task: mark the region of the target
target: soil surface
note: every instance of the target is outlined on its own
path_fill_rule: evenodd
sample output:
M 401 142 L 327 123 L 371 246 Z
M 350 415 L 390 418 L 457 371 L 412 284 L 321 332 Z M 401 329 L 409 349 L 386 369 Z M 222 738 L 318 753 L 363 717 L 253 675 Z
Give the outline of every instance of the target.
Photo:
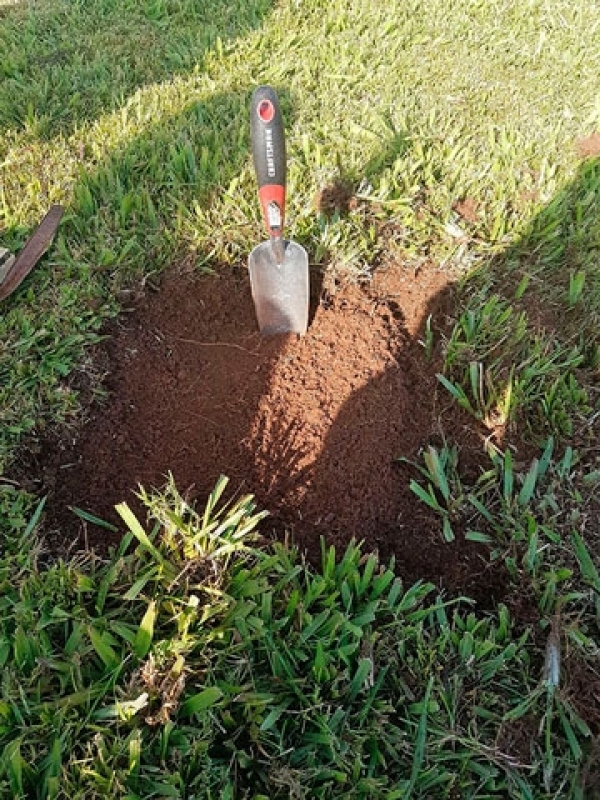
M 171 471 L 181 492 L 202 504 L 220 474 L 228 475 L 232 491 L 255 494 L 259 505 L 270 512 L 262 533 L 279 537 L 290 535 L 313 561 L 319 558 L 321 536 L 341 549 L 354 537 L 385 559 L 395 555 L 397 573 L 407 580 L 429 579 L 452 594 L 466 593 L 486 608 L 505 598 L 507 581 L 499 565 L 490 567 L 486 548 L 466 541 L 459 531 L 453 544 L 443 542 L 439 519 L 409 490 L 409 481 L 419 473 L 398 458 L 416 459 L 423 446 L 442 444 L 441 431 L 460 445 L 460 468 L 474 478 L 482 461 L 484 431 L 476 431 L 471 417 L 462 417 L 436 380 L 436 356 L 429 360 L 420 339 L 428 316 L 439 329 L 452 309 L 452 290 L 444 273 L 431 267 L 417 271 L 398 265 L 380 270 L 368 288 L 351 285 L 324 290 L 315 279 L 312 318 L 306 337 L 259 337 L 245 270 L 228 270 L 218 277 L 169 272 L 157 292 L 148 293 L 114 325 L 98 356 L 107 363 L 106 400 L 89 408 L 85 422 L 73 436 L 38 443 L 37 456 L 25 456 L 17 472 L 29 476 L 31 489 L 47 493 L 46 536 L 53 552 L 78 544 L 103 549 L 112 542 L 108 531 L 83 522 L 68 509 L 74 505 L 116 523 L 115 504 L 124 500 L 135 504 L 133 493 L 141 483 L 146 489 L 162 486 Z
M 577 152 L 581 158 L 591 158 L 600 155 L 600 132 L 594 132 L 588 136 L 579 140 L 577 143 Z

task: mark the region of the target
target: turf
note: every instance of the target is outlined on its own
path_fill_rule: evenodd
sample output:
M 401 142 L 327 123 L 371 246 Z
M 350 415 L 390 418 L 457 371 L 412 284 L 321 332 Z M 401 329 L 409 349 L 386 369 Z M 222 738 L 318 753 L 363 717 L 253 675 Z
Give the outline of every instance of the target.
M 590 730 L 579 714 L 583 698 L 556 689 L 554 671 L 541 684 L 529 632 L 522 632 L 503 606 L 493 618 L 479 619 L 466 600 L 443 600 L 428 583 L 404 587 L 391 570 L 353 546 L 340 553 L 324 548 L 320 569 L 310 569 L 290 548 L 256 549 L 255 528 L 260 519 L 249 497 L 224 510 L 218 501 L 226 482 L 221 481 L 204 509 L 196 514 L 170 486 L 165 495 L 145 498 L 155 524 L 147 533 L 126 505 L 118 507 L 127 533 L 118 551 L 105 564 L 89 556 L 39 569 L 30 530 L 6 553 L 1 574 L 0 660 L 3 668 L 3 700 L 0 706 L 0 792 L 15 798 L 308 798 L 539 798 L 583 796 L 578 769 Z M 580 662 L 583 681 L 594 673 Z
M 3 745 L 0 778 L 12 796 L 60 796 L 60 773 L 67 762 L 70 797 L 181 795 L 188 775 L 176 765 L 182 751 L 195 753 L 193 765 L 210 765 L 207 788 L 197 768 L 198 796 L 243 796 L 246 791 L 312 792 L 311 796 L 342 796 L 353 780 L 366 796 L 394 796 L 381 765 L 394 764 L 397 796 L 581 797 L 597 766 L 588 725 L 573 704 L 573 687 L 593 683 L 598 636 L 598 390 L 600 291 L 600 165 L 594 132 L 600 129 L 597 70 L 600 53 L 600 7 L 589 0 L 469 0 L 372 3 L 313 0 L 228 2 L 183 0 L 0 3 L 0 234 L 3 245 L 17 250 L 51 202 L 68 208 L 53 251 L 0 311 L 0 471 L 4 472 L 28 433 L 74 420 L 79 404 L 68 378 L 74 370 L 92 370 L 87 351 L 129 290 L 142 288 L 173 261 L 211 270 L 242 261 L 262 234 L 249 155 L 248 100 L 257 83 L 272 83 L 280 92 L 288 131 L 290 232 L 309 249 L 311 260 L 343 279 L 363 280 L 383 258 L 435 262 L 463 281 L 462 306 L 445 346 L 444 390 L 495 434 L 488 470 L 474 483 L 465 483 L 453 443 L 425 454 L 412 489 L 441 516 L 449 540 L 458 517 L 470 537 L 488 542 L 544 618 L 525 638 L 511 629 L 504 610 L 487 622 L 448 616 L 433 600 L 414 621 L 387 606 L 374 629 L 384 663 L 390 662 L 387 622 L 397 638 L 408 629 L 407 648 L 392 651 L 397 670 L 368 688 L 371 654 L 358 650 L 346 664 L 330 660 L 314 631 L 338 635 L 343 604 L 376 585 L 376 573 L 348 589 L 326 558 L 322 572 L 328 587 L 316 616 L 298 620 L 296 649 L 312 661 L 292 664 L 302 682 L 299 697 L 293 675 L 265 698 L 283 663 L 274 664 L 257 636 L 269 615 L 269 581 L 289 583 L 289 603 L 308 598 L 314 578 L 280 552 L 260 576 L 260 614 L 240 592 L 236 634 L 219 616 L 214 636 L 228 635 L 233 648 L 215 651 L 207 687 L 183 697 L 192 716 L 218 705 L 219 715 L 201 718 L 217 749 L 206 751 L 183 725 L 151 737 L 149 763 L 139 759 L 147 732 L 134 708 L 105 705 L 124 698 L 117 658 L 144 660 L 150 652 L 154 594 L 128 572 L 117 588 L 142 603 L 131 610 L 125 627 L 110 629 L 120 597 L 110 595 L 108 616 L 80 595 L 98 591 L 93 570 L 57 565 L 48 571 L 32 558 L 30 539 L 38 521 L 26 496 L 4 478 L 0 483 L 1 528 L 8 548 L 1 565 L 5 594 L 0 655 L 8 677 L 0 712 Z M 314 205 L 317 192 L 337 181 L 348 185 L 356 199 L 348 214 L 325 215 Z M 349 747 L 322 683 L 349 701 Z M 529 439 L 534 456 L 528 465 L 512 464 L 510 437 Z M 563 687 L 555 642 L 567 642 L 573 671 Z M 152 577 L 165 569 L 165 554 L 143 538 Z M 366 697 L 381 700 L 382 728 L 360 714 Z M 226 580 L 247 576 L 244 560 L 224 564 Z M 445 647 L 456 672 L 440 676 L 434 665 Z M 86 736 L 73 764 L 63 753 L 84 729 Z M 112 713 L 134 723 L 125 733 L 113 722 L 91 734 Z M 71 656 L 85 637 L 85 670 L 70 666 Z M 180 631 L 164 634 L 153 657 L 164 656 L 163 640 L 178 648 Z M 160 783 L 155 769 L 168 755 L 171 778 Z M 195 602 L 185 592 L 167 611 L 191 607 Z M 326 748 L 317 772 L 308 768 L 317 746 Z M 274 779 L 265 766 L 265 752 L 282 767 Z M 237 783 L 220 783 L 233 763 Z M 410 698 L 398 711 L 395 699 L 403 692 Z M 101 575 L 104 598 L 113 578 Z M 49 709 L 59 710 L 53 735 Z M 33 757 L 43 739 L 42 764 Z

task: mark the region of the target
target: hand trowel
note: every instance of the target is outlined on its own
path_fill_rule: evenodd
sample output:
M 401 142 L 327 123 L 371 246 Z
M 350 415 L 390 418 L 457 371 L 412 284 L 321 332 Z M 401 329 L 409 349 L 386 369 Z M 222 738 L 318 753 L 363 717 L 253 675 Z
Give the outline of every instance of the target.
M 261 86 L 253 94 L 251 104 L 251 134 L 253 158 L 259 189 L 259 197 L 265 224 L 270 238 L 253 249 L 249 257 L 249 268 L 252 294 L 260 330 L 265 335 L 284 333 L 304 334 L 307 330 L 309 306 L 309 273 L 308 256 L 304 248 L 295 242 L 284 239 L 286 187 L 286 160 L 284 127 L 277 94 L 271 87 Z

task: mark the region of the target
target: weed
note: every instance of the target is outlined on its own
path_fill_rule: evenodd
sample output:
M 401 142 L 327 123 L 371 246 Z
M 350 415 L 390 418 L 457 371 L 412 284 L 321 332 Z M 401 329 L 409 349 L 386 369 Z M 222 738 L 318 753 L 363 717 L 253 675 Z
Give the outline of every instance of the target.
M 459 516 L 464 503 L 464 498 L 461 491 L 461 482 L 457 472 L 458 460 L 458 452 L 456 447 L 450 448 L 446 446 L 439 451 L 431 445 L 423 455 L 424 466 L 415 465 L 427 481 L 426 488 L 413 479 L 410 482 L 410 487 L 414 494 L 422 500 L 428 506 L 441 515 L 443 523 L 443 537 L 448 542 L 453 541 L 455 537 L 452 525 L 452 519 Z M 399 459 L 406 462 L 411 463 L 406 459 Z

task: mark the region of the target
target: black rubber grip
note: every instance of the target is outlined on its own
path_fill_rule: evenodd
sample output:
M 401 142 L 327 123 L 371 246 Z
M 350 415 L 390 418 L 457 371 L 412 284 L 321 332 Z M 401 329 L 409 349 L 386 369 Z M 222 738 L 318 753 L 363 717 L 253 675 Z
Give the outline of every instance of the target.
M 268 185 L 286 186 L 286 160 L 284 127 L 277 93 L 270 86 L 260 86 L 253 92 L 251 103 L 251 137 L 253 158 L 259 188 Z

